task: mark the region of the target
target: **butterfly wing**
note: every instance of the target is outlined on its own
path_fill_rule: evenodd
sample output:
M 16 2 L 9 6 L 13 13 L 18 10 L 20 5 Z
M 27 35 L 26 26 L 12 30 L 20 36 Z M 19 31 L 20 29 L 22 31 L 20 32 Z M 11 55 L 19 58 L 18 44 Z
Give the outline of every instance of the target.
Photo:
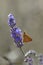
M 31 39 L 33 38 L 29 37 L 29 35 L 24 32 L 23 35 L 23 42 L 29 42 L 33 40 Z

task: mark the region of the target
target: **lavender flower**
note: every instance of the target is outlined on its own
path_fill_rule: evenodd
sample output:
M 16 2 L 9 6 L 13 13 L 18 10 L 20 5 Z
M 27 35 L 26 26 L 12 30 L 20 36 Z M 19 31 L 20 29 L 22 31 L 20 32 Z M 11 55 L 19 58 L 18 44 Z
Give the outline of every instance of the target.
M 11 28 L 11 35 L 14 40 L 15 44 L 16 42 L 17 47 L 22 47 L 23 46 L 22 37 L 22 33 L 21 29 L 16 26 L 16 24 L 14 16 L 11 14 L 9 14 L 8 17 L 8 23 Z
M 19 28 L 14 28 L 12 29 L 11 30 L 11 36 L 13 37 L 14 41 L 18 47 L 19 47 L 23 46 L 22 37 L 22 33 Z
M 28 62 L 29 65 L 33 65 L 33 58 L 29 56 L 30 57 L 26 57 L 24 61 L 27 62 Z
M 43 65 L 43 54 L 39 54 L 38 58 L 39 62 L 39 65 Z
M 8 16 L 8 23 L 11 28 L 13 28 L 16 24 L 14 16 L 10 13 Z
M 34 50 L 30 50 L 25 54 L 25 58 L 27 56 L 32 56 L 37 57 L 37 52 Z

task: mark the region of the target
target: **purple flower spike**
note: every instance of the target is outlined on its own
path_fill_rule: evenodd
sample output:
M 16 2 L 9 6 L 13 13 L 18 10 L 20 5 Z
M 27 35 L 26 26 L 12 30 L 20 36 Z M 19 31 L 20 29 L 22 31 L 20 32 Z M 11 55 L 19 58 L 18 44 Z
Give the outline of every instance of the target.
M 26 57 L 24 61 L 29 63 L 29 65 L 33 65 L 33 58 L 31 57 Z
M 14 16 L 10 13 L 8 16 L 8 23 L 11 28 L 13 28 L 16 24 Z
M 42 65 L 43 65 L 43 54 L 39 54 L 38 61 L 39 59 L 39 64 Z
M 11 35 L 14 40 L 14 41 L 17 46 L 17 47 L 21 48 L 23 45 L 23 40 L 22 42 L 23 37 L 22 39 L 22 33 L 21 29 L 16 26 L 16 24 L 14 16 L 10 13 L 8 16 L 8 23 L 11 28 Z
M 22 47 L 23 46 L 22 37 L 22 33 L 21 29 L 16 27 L 16 28 L 11 29 L 11 36 L 13 37 L 15 44 L 16 42 L 17 47 Z

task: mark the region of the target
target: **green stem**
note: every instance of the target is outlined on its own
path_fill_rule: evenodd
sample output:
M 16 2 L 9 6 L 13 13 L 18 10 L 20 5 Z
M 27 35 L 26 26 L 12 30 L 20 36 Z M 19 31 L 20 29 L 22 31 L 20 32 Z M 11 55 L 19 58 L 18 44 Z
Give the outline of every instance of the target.
M 21 47 L 20 48 L 20 49 L 24 56 L 24 53 Z

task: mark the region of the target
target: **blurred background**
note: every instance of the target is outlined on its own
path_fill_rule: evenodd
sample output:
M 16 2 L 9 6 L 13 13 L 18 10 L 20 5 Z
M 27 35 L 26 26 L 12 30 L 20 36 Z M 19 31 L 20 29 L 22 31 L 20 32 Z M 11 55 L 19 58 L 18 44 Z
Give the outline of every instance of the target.
M 14 43 L 12 38 L 10 36 L 10 27 L 8 25 L 8 14 L 11 13 L 15 16 L 16 20 L 17 26 L 21 28 L 23 32 L 24 31 L 27 32 L 30 36 L 32 38 L 32 42 L 28 43 L 25 43 L 25 44 L 22 48 L 25 54 L 28 50 L 32 49 L 38 52 L 39 53 L 43 53 L 43 0 L 0 0 L 0 60 L 1 62 L 0 61 L 0 65 L 2 61 L 2 65 L 8 65 L 5 63 L 9 63 L 4 60 L 1 60 L 2 59 L 1 56 L 5 55 L 6 56 L 10 59 L 11 59 L 11 61 L 16 63 L 18 63 L 14 65 L 20 65 L 18 64 L 23 65 L 26 63 L 23 63 L 23 57 L 24 57 L 20 50 L 20 49 L 17 48 L 13 43 Z M 13 55 L 13 59 L 12 57 Z

